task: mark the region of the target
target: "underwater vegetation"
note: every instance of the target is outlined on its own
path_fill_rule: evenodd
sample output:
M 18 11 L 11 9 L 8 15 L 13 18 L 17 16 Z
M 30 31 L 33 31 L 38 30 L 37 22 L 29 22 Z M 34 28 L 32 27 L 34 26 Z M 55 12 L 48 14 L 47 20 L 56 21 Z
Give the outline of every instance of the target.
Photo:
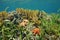
M 19 8 L 18 8 L 14 11 L 9 12 L 5 11 L 1 11 L 0 14 L 0 40 L 60 40 L 60 13 L 53 13 L 49 14 L 42 10 L 43 11 L 38 10 L 34 10 Z

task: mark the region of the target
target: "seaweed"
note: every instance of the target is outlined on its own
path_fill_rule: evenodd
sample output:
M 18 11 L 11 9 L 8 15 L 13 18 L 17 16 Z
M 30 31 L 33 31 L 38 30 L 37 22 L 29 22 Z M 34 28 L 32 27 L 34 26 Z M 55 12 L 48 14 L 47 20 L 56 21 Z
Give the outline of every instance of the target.
M 60 13 L 53 13 L 49 14 L 42 10 L 41 11 L 39 10 L 33 10 L 21 8 L 17 8 L 16 11 L 9 12 L 11 13 L 9 14 L 10 13 L 6 11 L 7 9 L 5 11 L 1 11 L 0 14 L 0 40 L 12 40 L 10 39 L 14 40 L 12 39 L 17 39 L 24 40 L 22 39 L 29 40 L 35 40 L 33 39 L 38 40 L 56 40 L 60 39 Z M 34 36 L 32 32 L 30 31 L 33 30 L 34 26 L 33 27 L 34 23 L 36 27 L 37 25 L 40 30 L 40 35 L 38 36 L 39 35 Z M 20 23 L 25 19 L 29 20 L 29 24 L 25 27 L 22 28 L 20 25 L 19 27 Z M 13 17 L 12 21 L 9 21 L 12 19 L 9 19 L 12 15 Z M 17 25 L 17 23 L 18 23 L 18 24 Z M 23 29 L 24 29 L 24 30 L 23 31 Z M 23 33 L 23 34 L 22 35 L 22 33 Z M 24 36 L 23 37 L 23 35 L 24 35 Z

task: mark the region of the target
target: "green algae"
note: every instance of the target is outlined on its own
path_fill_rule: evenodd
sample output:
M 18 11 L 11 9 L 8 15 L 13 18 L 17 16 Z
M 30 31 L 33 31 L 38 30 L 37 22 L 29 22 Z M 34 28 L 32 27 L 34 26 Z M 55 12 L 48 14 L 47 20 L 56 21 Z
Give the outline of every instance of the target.
M 26 37 L 25 40 L 30 40 L 30 39 L 32 40 L 31 38 L 33 38 L 33 40 L 34 40 L 34 36 L 31 34 L 31 30 L 29 30 L 33 28 L 33 24 L 36 23 L 36 25 L 38 25 L 38 27 L 42 30 L 40 31 L 40 36 L 39 37 L 37 37 L 38 40 L 48 40 L 49 39 L 49 40 L 51 39 L 52 40 L 53 39 L 53 40 L 56 40 L 60 38 L 60 13 L 57 13 L 57 14 L 55 13 L 55 14 L 48 14 L 46 12 L 43 11 L 39 11 L 39 10 L 28 10 L 29 9 L 17 8 L 15 12 L 12 11 L 12 12 L 10 12 L 10 14 L 8 12 L 5 11 L 0 12 L 0 23 L 2 23 L 2 24 L 0 24 L 1 26 L 0 26 L 0 34 L 2 35 L 0 36 L 0 40 L 8 40 L 11 39 L 11 37 L 14 38 L 16 36 L 16 32 L 15 32 L 17 29 L 21 31 L 19 28 L 17 28 L 17 25 L 13 23 L 12 21 L 8 21 L 8 22 L 6 22 L 6 23 L 3 21 L 7 19 L 7 16 L 9 19 L 10 17 L 8 17 L 8 15 L 13 14 L 14 15 L 16 11 L 16 14 L 18 14 L 18 15 L 21 14 L 20 16 L 23 19 L 27 18 L 29 21 L 28 27 L 27 30 L 24 31 L 28 32 L 28 34 L 26 33 L 27 36 Z M 20 40 L 22 40 L 22 34 L 20 34 L 20 37 L 19 36 Z M 19 17 L 17 19 L 19 19 Z M 2 19 L 2 18 L 4 18 Z M 54 36 L 52 37 L 52 36 Z M 4 23 L 5 23 L 5 24 Z M 28 28 L 29 28 L 29 29 Z M 14 36 L 14 37 L 13 37 Z M 31 37 L 32 36 L 32 37 Z

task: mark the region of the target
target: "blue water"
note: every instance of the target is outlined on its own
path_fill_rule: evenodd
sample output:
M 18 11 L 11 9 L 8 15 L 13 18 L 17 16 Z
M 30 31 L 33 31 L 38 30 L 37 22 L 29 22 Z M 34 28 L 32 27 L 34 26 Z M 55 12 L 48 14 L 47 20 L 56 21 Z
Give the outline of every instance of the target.
M 8 10 L 6 11 L 11 11 L 17 9 L 15 8 L 20 8 L 31 9 L 36 10 L 34 9 L 43 10 L 49 13 L 54 12 L 58 12 L 56 11 L 60 9 L 60 0 L 0 0 L 0 11 L 6 10 L 4 9 L 8 7 Z

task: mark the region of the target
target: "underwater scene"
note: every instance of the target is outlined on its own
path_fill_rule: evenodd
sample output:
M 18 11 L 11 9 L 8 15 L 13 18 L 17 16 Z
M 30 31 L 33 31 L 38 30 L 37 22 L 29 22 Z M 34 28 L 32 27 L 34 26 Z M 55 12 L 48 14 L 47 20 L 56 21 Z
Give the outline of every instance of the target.
M 0 0 L 0 40 L 60 40 L 60 0 Z

